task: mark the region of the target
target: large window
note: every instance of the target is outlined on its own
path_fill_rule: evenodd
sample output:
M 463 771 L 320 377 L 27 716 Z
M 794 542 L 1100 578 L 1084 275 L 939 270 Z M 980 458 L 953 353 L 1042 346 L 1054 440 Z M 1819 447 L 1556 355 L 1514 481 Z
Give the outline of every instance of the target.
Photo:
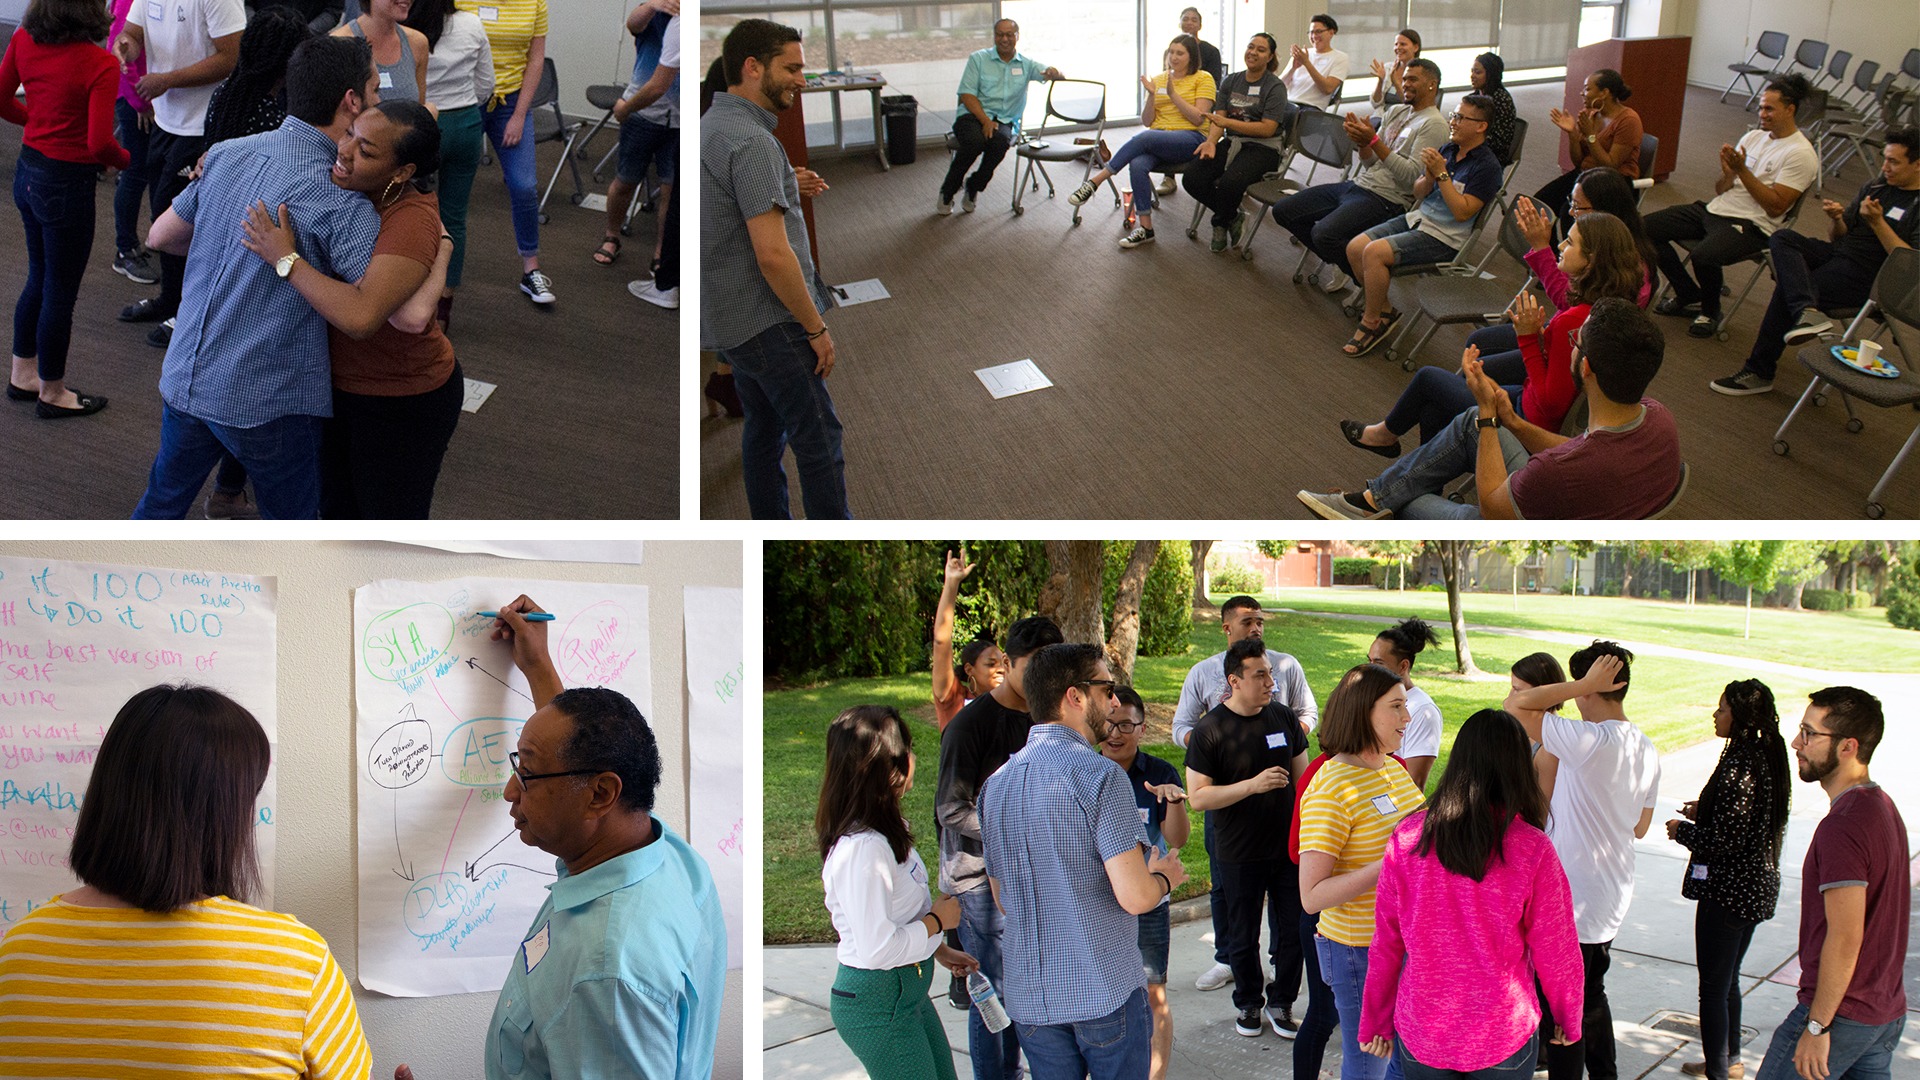
M 1440 65 L 1446 87 L 1466 86 L 1473 56 L 1491 49 L 1504 59 L 1508 81 L 1551 77 L 1564 68 L 1566 52 L 1575 45 L 1581 22 L 1581 0 L 1327 0 L 1327 11 L 1341 23 L 1335 46 L 1351 54 L 1354 70 L 1371 91 L 1371 77 L 1366 75 L 1371 59 L 1391 60 L 1394 36 L 1404 27 L 1417 30 L 1425 43 L 1422 55 Z M 1350 82 L 1349 95 L 1358 89 Z

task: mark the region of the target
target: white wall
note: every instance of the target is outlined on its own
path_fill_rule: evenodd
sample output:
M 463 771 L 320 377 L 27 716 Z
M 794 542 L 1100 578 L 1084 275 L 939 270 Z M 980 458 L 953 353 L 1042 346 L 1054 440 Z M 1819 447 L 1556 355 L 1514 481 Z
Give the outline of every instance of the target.
M 323 934 L 351 980 L 357 968 L 352 629 L 352 590 L 380 577 L 429 581 L 468 575 L 648 584 L 654 727 L 666 767 L 656 813 L 684 836 L 688 819 L 683 603 L 682 585 L 741 586 L 741 547 L 737 544 L 648 542 L 642 566 L 528 562 L 369 542 L 282 543 L 256 542 L 0 541 L 0 554 L 234 571 L 278 577 L 279 750 L 275 904 Z M 375 1080 L 392 1075 L 395 1064 L 406 1060 L 423 1080 L 471 1080 L 481 1074 L 481 1056 L 495 994 L 396 1000 L 361 990 L 356 985 L 356 1002 L 374 1057 Z M 741 972 L 729 972 L 715 1071 L 717 1079 L 741 1077 L 744 1045 Z
M 1920 4 L 1910 0 L 1665 0 L 1665 4 L 1680 4 L 1678 26 L 1671 32 L 1693 36 L 1689 82 L 1723 89 L 1732 77 L 1726 66 L 1746 60 L 1762 32 L 1775 29 L 1789 34 L 1788 55 L 1807 37 L 1828 42 L 1830 48 L 1854 52 L 1854 66 L 1864 59 L 1878 60 L 1883 72 L 1897 69 L 1907 50 L 1920 45 Z
M 625 85 L 631 74 L 634 55 L 631 37 L 624 32 L 625 16 L 638 0 L 550 0 L 547 54 L 555 63 L 561 87 L 560 105 L 564 113 L 596 119 L 601 114 L 585 101 L 584 92 L 586 85 L 604 83 Z M 697 77 L 691 82 L 683 81 L 683 89 L 697 83 Z

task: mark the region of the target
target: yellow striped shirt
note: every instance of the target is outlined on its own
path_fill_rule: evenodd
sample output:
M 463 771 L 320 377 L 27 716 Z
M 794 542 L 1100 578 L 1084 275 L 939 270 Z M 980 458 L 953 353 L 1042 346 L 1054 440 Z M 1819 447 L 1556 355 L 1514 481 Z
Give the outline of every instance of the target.
M 475 13 L 481 20 L 488 38 L 494 66 L 495 99 L 519 90 L 525 80 L 529 45 L 533 38 L 548 35 L 548 0 L 455 0 L 455 7 L 459 10 Z
M 1156 90 L 1154 118 L 1151 127 L 1155 130 L 1201 130 L 1203 126 L 1190 121 L 1177 109 L 1167 91 L 1167 72 L 1162 72 L 1152 77 Z M 1217 89 L 1212 74 L 1201 69 L 1191 75 L 1178 77 L 1174 81 L 1174 89 L 1192 106 L 1203 100 L 1211 101 L 1216 97 Z
M 166 1080 L 212 1076 L 310 1077 L 314 1080 L 367 1080 L 372 1062 L 347 982 L 322 937 L 293 918 L 217 896 L 163 916 L 136 909 L 85 907 L 56 900 L 27 914 L 0 941 L 0 1076 Z
M 1381 859 L 1396 823 L 1424 804 L 1424 796 L 1398 761 L 1390 758 L 1377 770 L 1347 764 L 1331 759 L 1324 762 L 1301 795 L 1300 808 L 1300 852 L 1316 851 L 1335 856 L 1334 875 L 1351 872 Z M 1371 890 L 1320 913 L 1319 933 L 1331 940 L 1356 948 L 1370 945 L 1374 932 L 1375 891 Z

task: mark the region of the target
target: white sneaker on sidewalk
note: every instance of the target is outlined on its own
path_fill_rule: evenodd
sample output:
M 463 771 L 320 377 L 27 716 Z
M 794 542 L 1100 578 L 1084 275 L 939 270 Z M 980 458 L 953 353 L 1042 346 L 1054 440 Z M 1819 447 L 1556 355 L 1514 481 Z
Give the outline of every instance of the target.
M 1215 963 L 1196 980 L 1195 985 L 1196 989 L 1202 991 L 1210 991 L 1219 989 L 1234 981 L 1234 976 L 1231 967 L 1223 963 Z

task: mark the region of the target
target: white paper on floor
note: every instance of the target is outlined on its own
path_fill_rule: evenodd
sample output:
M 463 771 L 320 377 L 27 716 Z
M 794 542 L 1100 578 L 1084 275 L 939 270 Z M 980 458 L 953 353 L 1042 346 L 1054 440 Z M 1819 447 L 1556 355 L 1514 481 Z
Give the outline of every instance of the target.
M 977 370 L 974 372 L 995 400 L 1048 387 L 1054 385 L 1041 372 L 1031 358 L 1015 362 Z
M 834 296 L 836 307 L 845 307 L 878 300 L 888 299 L 891 295 L 878 279 L 867 279 L 842 285 L 829 287 Z
M 602 193 L 584 195 L 577 205 L 582 209 L 588 210 L 593 212 L 602 213 L 606 212 L 606 196 Z
M 498 385 L 468 378 L 464 378 L 464 396 L 462 411 L 474 414 L 486 402 Z

